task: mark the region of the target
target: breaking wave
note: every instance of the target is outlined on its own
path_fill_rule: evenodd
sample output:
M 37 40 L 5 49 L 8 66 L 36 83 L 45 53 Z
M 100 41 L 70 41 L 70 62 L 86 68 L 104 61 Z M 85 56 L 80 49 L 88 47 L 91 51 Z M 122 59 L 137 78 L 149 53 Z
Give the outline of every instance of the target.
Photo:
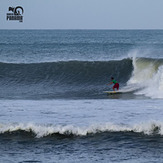
M 28 124 L 0 124 L 0 135 L 4 135 L 8 134 L 11 135 L 16 133 L 21 135 L 21 133 L 26 133 L 28 136 L 28 134 L 32 134 L 34 137 L 39 138 L 50 136 L 60 135 L 63 136 L 83 136 L 94 135 L 107 132 L 112 133 L 112 132 L 119 133 L 119 132 L 126 133 L 126 132 L 141 133 L 147 135 L 163 135 L 163 122 L 150 122 L 146 123 L 143 123 L 130 126 L 124 125 L 116 125 L 111 123 L 101 124 L 100 125 L 96 124 L 86 127 L 78 127 L 71 125 L 64 126 L 58 125 L 48 125 Z
M 101 98 L 102 96 L 102 92 L 112 88 L 105 85 L 110 81 L 110 77 L 113 75 L 120 84 L 120 89 L 127 91 L 125 92 L 133 93 L 137 95 L 143 95 L 152 98 L 163 98 L 163 59 L 143 58 L 127 58 L 122 60 L 102 61 L 61 61 L 57 62 L 37 63 L 24 64 L 4 63 L 0 63 L 0 98 L 33 98 L 37 96 L 39 98 L 71 98 L 75 97 L 92 98 L 92 97 Z
M 143 58 L 133 58 L 133 65 L 134 69 L 133 70 L 132 75 L 127 84 L 128 87 L 133 87 L 136 91 L 136 89 L 139 90 L 135 93 L 138 95 L 144 95 L 151 98 L 163 98 L 163 59 L 159 59 Z

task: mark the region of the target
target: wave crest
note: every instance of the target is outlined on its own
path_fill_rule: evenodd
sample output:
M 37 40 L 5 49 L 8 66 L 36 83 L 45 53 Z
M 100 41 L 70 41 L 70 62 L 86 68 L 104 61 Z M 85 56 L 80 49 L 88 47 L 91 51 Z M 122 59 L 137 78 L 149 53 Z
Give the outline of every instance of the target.
M 135 93 L 138 95 L 144 95 L 148 97 L 155 98 L 163 98 L 163 59 L 159 59 L 143 58 L 133 58 L 133 65 L 134 69 L 133 70 L 132 75 L 128 82 L 127 81 L 128 87 L 135 87 L 133 88 L 140 90 Z
M 71 125 L 62 126 L 60 125 L 41 125 L 29 123 L 30 124 L 1 124 L 0 127 L 0 133 L 2 134 L 11 133 L 9 134 L 14 133 L 19 131 L 23 131 L 29 133 L 31 133 L 32 132 L 35 137 L 39 138 L 53 135 L 57 134 L 67 136 L 71 136 L 69 135 L 76 136 L 87 136 L 87 135 L 108 132 L 127 132 L 142 133 L 147 135 L 151 135 L 156 134 L 163 135 L 163 123 L 161 122 L 150 122 L 146 123 L 143 123 L 131 126 L 121 125 L 116 125 L 111 123 L 101 124 L 100 125 L 96 124 L 86 127 L 78 127 Z

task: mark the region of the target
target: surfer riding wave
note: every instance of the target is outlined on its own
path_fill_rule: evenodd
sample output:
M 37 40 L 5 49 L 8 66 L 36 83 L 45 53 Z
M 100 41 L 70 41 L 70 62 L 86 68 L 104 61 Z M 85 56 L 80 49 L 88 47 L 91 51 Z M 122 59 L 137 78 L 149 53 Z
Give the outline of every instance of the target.
M 116 87 L 117 90 L 119 90 L 119 84 L 116 80 L 115 81 L 113 77 L 111 77 L 111 81 L 108 85 L 114 84 L 113 89 L 114 92 Z

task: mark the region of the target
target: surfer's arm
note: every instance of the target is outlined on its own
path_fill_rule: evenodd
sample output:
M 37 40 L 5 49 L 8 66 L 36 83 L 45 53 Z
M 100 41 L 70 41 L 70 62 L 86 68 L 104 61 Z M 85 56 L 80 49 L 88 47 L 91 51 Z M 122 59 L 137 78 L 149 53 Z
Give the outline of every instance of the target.
M 112 82 L 109 83 L 109 84 L 106 85 L 110 85 L 114 83 Z

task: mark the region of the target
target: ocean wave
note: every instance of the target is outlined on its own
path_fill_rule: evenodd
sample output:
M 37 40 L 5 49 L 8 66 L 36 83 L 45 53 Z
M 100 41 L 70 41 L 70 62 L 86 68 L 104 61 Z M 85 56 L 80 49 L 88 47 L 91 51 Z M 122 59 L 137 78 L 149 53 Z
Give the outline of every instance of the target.
M 4 63 L 0 62 L 0 74 L 1 80 L 7 80 L 15 82 L 24 82 L 22 81 L 38 82 L 43 80 L 47 81 L 51 79 L 55 81 L 56 80 L 67 83 L 67 82 L 71 81 L 78 82 L 76 81 L 87 82 L 93 82 L 102 81 L 107 78 L 107 79 L 111 76 L 113 75 L 122 80 L 127 78 L 130 73 L 131 73 L 132 64 L 132 60 L 130 59 L 122 59 L 124 60 L 116 61 L 63 61 L 56 62 L 38 63 L 24 64 Z M 125 75 L 121 74 L 125 73 Z
M 147 123 L 143 123 L 130 126 L 128 125 L 118 125 L 110 123 L 100 124 L 96 124 L 86 127 L 79 127 L 72 125 L 67 125 L 63 126 L 59 125 L 41 125 L 29 123 L 27 124 L 19 123 L 21 124 L 0 124 L 0 134 L 3 135 L 10 134 L 8 135 L 14 134 L 16 133 L 21 135 L 21 131 L 24 135 L 24 133 L 29 134 L 31 133 L 34 137 L 39 138 L 50 136 L 60 135 L 63 136 L 82 136 L 95 135 L 97 134 L 109 132 L 110 133 L 116 132 L 117 133 L 119 132 L 126 133 L 130 132 L 148 135 L 158 135 L 163 136 L 163 122 L 149 122 Z
M 20 63 L 0 63 L 0 83 L 2 91 L 2 96 L 0 92 L 0 97 L 7 97 L 10 95 L 13 97 L 35 97 L 36 95 L 40 95 L 40 97 L 51 97 L 49 98 L 58 97 L 64 97 L 65 99 L 65 94 L 67 94 L 71 97 L 93 97 L 95 95 L 101 97 L 102 92 L 112 88 L 105 85 L 110 81 L 110 77 L 113 76 L 120 84 L 120 89 L 124 90 L 137 95 L 143 95 L 152 98 L 163 98 L 163 59 L 145 58 L 139 58 L 133 57 L 120 60 L 102 61 L 60 61 L 56 62 L 34 63 L 24 64 Z
M 108 89 L 107 83 L 110 82 L 110 77 L 114 76 L 119 83 L 121 83 L 121 86 L 125 84 L 131 76 L 132 70 L 132 60 L 128 58 L 123 60 L 103 61 L 60 61 L 56 62 L 34 63 L 27 64 L 17 63 L 0 63 L 0 98 L 17 98 L 40 99 L 45 98 L 49 99 L 54 98 L 99 98 L 97 97 L 103 98 L 102 92 Z M 106 93 L 105 96 L 106 99 Z

